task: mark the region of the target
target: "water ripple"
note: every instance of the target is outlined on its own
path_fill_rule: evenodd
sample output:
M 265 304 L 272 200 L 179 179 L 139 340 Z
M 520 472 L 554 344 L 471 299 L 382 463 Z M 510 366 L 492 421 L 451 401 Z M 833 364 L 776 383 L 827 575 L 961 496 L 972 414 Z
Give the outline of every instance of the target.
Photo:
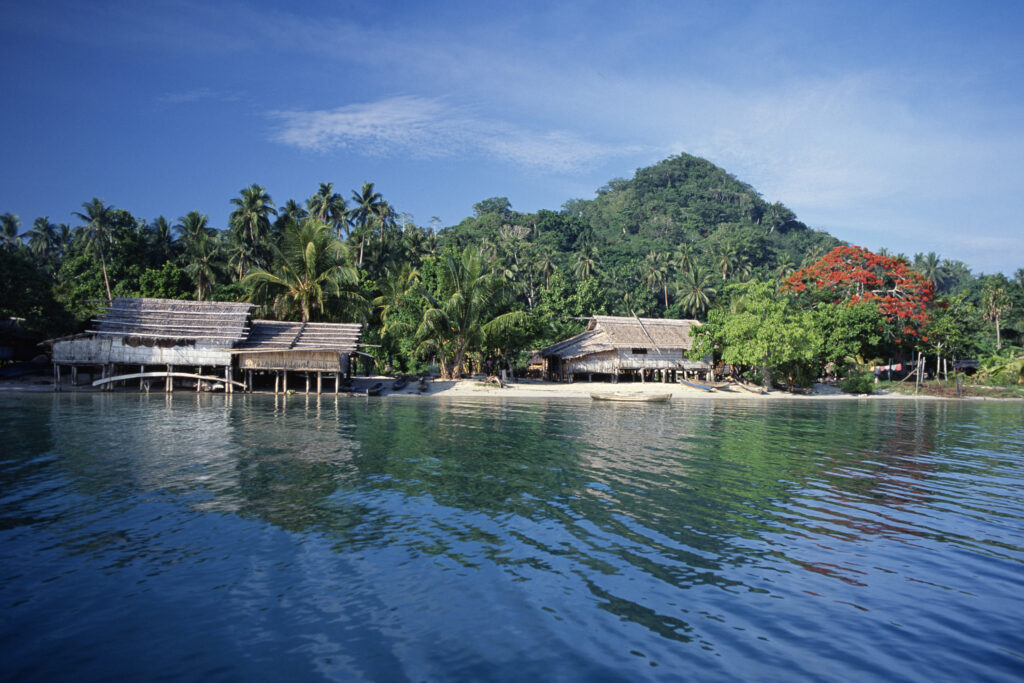
M 695 671 L 702 680 L 781 679 L 808 680 L 974 678 L 1012 680 L 1024 675 L 1024 650 L 1018 625 L 1024 614 L 1024 420 L 1017 404 L 969 405 L 921 402 L 682 401 L 671 405 L 634 406 L 567 401 L 365 400 L 208 396 L 96 395 L 0 398 L 7 454 L 0 458 L 0 632 L 10 654 L 0 668 L 2 678 L 225 678 L 309 678 L 391 680 L 673 680 Z

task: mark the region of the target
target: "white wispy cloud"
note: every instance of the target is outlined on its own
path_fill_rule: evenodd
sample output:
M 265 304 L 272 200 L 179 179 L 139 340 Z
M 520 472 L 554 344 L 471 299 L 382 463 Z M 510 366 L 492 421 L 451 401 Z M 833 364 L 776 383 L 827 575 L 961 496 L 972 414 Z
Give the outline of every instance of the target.
M 271 135 L 273 141 L 311 151 L 326 152 L 341 148 L 352 148 L 367 155 L 390 156 L 405 155 L 421 158 L 472 155 L 524 167 L 557 172 L 565 172 L 595 160 L 628 153 L 634 149 L 592 141 L 566 130 L 530 130 L 505 121 L 498 121 L 476 116 L 447 104 L 443 99 L 411 96 L 398 96 L 373 102 L 354 104 L 328 110 L 282 110 L 270 112 L 270 117 L 278 123 Z

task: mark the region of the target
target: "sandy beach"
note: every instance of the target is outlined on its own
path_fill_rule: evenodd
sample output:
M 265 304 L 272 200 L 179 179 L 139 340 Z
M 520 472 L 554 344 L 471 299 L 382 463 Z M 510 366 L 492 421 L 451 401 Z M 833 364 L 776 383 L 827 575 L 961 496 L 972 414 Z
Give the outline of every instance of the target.
M 415 380 L 397 393 L 390 388 L 395 378 L 383 376 L 354 377 L 351 392 L 342 392 L 340 396 L 363 396 L 367 388 L 379 382 L 384 383 L 383 397 L 396 396 L 423 398 L 437 397 L 456 398 L 564 398 L 589 399 L 591 394 L 608 394 L 615 393 L 649 395 L 670 394 L 672 398 L 709 398 L 719 400 L 783 400 L 806 399 L 861 400 L 868 398 L 903 399 L 930 399 L 934 397 L 908 395 L 891 392 L 879 392 L 869 395 L 844 394 L 833 386 L 817 383 L 811 393 L 797 394 L 776 390 L 766 394 L 754 394 L 735 387 L 708 392 L 679 384 L 655 382 L 622 382 L 615 384 L 607 382 L 585 382 L 565 383 L 549 382 L 533 379 L 519 379 L 500 388 L 478 377 L 456 380 L 432 379 L 427 392 L 419 393 Z M 0 379 L 0 392 L 44 393 L 53 391 L 53 382 L 50 376 L 35 375 L 14 379 Z M 62 392 L 88 393 L 101 391 L 82 378 L 78 386 L 72 386 L 69 378 L 65 377 L 61 387 Z M 290 383 L 292 395 L 305 395 L 304 381 L 294 377 Z M 116 393 L 139 393 L 138 384 L 129 380 L 128 386 L 116 388 Z M 323 383 L 323 396 L 334 396 L 333 383 L 327 379 Z M 163 393 L 162 380 L 152 381 L 150 392 Z M 175 386 L 175 393 L 189 393 L 195 390 L 180 384 Z M 272 391 L 256 390 L 257 394 L 273 394 Z M 315 382 L 311 382 L 311 395 L 315 395 Z

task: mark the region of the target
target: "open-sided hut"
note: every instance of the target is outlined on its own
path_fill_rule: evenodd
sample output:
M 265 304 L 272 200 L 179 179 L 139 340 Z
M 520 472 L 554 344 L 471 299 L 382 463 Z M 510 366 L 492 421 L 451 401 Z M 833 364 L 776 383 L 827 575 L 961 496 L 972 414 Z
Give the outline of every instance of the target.
M 249 335 L 233 352 L 237 356 L 239 369 L 246 372 L 247 384 L 251 388 L 253 371 L 271 371 L 275 373 L 275 392 L 279 389 L 279 378 L 284 378 L 283 387 L 287 387 L 288 371 L 306 373 L 306 387 L 308 393 L 310 375 L 316 373 L 316 391 L 320 394 L 323 374 L 335 377 L 334 389 L 337 394 L 340 377 L 349 374 L 349 358 L 356 352 L 361 328 L 358 324 L 281 322 L 254 319 Z
M 166 389 L 173 390 L 173 377 L 195 378 L 197 388 L 202 380 L 219 380 L 221 374 L 229 392 L 232 385 L 232 356 L 229 350 L 248 335 L 251 303 L 187 301 L 160 299 L 119 298 L 106 305 L 103 313 L 95 318 L 86 333 L 52 341 L 52 354 L 56 384 L 59 388 L 60 368 L 71 366 L 74 375 L 83 366 L 100 367 L 104 382 L 162 376 L 167 378 Z M 214 369 L 214 376 L 203 376 L 202 368 Z M 196 370 L 192 374 L 180 370 Z
M 690 333 L 691 327 L 701 324 L 697 320 L 679 319 L 656 319 L 632 317 L 592 316 L 584 332 L 541 350 L 540 355 L 545 359 L 545 377 L 572 382 L 575 375 L 607 375 L 615 382 L 623 374 L 637 375 L 643 380 L 649 373 L 660 372 L 663 380 L 668 381 L 681 371 L 685 373 L 708 373 L 711 368 L 708 362 L 688 360 L 687 354 L 693 343 Z

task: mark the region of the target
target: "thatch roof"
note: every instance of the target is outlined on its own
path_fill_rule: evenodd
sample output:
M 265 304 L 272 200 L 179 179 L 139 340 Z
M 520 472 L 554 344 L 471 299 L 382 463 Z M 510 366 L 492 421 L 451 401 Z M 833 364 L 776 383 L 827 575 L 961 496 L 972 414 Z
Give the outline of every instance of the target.
M 700 325 L 699 321 L 687 319 L 660 319 L 607 316 L 594 316 L 588 326 L 588 330 L 598 330 L 606 334 L 607 342 L 616 348 L 638 347 L 689 350 L 693 343 L 690 333 L 692 325 Z
M 249 316 L 253 305 L 248 303 L 188 301 L 146 298 L 116 298 L 108 305 L 105 312 L 94 319 L 91 333 L 103 336 L 118 336 L 168 340 L 201 341 L 230 346 L 243 339 L 248 333 Z
M 609 316 L 592 316 L 585 332 L 552 345 L 540 351 L 541 356 L 570 359 L 618 349 L 641 348 L 651 348 L 663 350 L 690 349 L 693 343 L 690 334 L 691 326 L 701 324 L 695 320 L 658 319 Z
M 361 328 L 361 324 L 315 323 L 284 322 L 261 320 L 253 320 L 249 336 L 233 350 L 237 352 L 248 353 L 294 351 L 332 351 L 340 354 L 356 352 Z

